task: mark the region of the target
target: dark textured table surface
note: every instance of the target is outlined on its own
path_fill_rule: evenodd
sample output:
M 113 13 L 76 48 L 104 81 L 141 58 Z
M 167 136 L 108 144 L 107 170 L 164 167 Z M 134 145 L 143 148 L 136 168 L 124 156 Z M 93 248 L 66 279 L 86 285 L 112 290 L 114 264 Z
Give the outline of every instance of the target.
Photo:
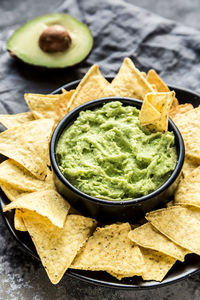
M 199 0 L 175 0 L 171 1 L 137 0 L 117 1 L 116 5 L 111 5 L 112 1 L 92 1 L 94 5 L 90 4 L 86 5 L 86 1 L 65 1 L 17 0 L 1 0 L 0 7 L 0 113 L 16 113 L 26 109 L 23 99 L 23 92 L 50 92 L 65 83 L 81 77 L 87 70 L 90 65 L 97 61 L 105 75 L 114 75 L 117 71 L 124 56 L 130 56 L 135 61 L 137 66 L 141 67 L 145 70 L 151 67 L 155 67 L 169 83 L 177 84 L 200 91 L 200 37 L 200 25 L 199 21 L 200 5 Z M 177 283 L 157 289 L 147 291 L 143 290 L 121 290 L 99 287 L 70 278 L 66 274 L 59 284 L 55 286 L 50 283 L 41 265 L 23 252 L 17 243 L 9 233 L 1 217 L 0 220 L 0 300 L 35 299 L 33 300 L 48 299 L 126 299 L 145 299 L 195 300 L 200 299 L 200 273 Z M 94 50 L 88 60 L 77 70 L 68 71 L 57 73 L 42 73 L 25 67 L 12 61 L 6 52 L 6 41 L 8 37 L 19 25 L 32 18 L 41 14 L 58 11 L 68 11 L 85 22 L 90 26 L 95 38 Z M 174 23 L 152 15 L 131 5 L 133 4 L 183 24 L 192 28 L 182 27 Z M 127 14 L 128 10 L 133 17 L 132 21 L 127 21 L 123 14 Z M 121 33 L 125 43 L 121 42 Z M 121 27 L 118 23 L 121 17 Z M 109 56 L 112 50 L 113 54 Z M 114 31 L 118 28 L 118 32 Z

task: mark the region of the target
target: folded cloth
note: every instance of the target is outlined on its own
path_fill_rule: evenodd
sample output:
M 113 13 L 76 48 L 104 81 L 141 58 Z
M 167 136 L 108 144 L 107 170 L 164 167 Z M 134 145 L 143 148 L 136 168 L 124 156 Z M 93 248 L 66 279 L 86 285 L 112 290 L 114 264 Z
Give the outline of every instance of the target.
M 28 66 L 14 62 L 6 52 L 5 47 L 6 41 L 11 34 L 21 23 L 20 17 L 16 15 L 16 18 L 9 27 L 5 25 L 0 34 L 0 39 L 5 44 L 1 47 L 0 54 L 0 91 L 1 95 L 0 108 L 0 113 L 13 113 L 24 111 L 26 107 L 23 101 L 23 92 L 38 92 L 42 93 L 49 92 L 70 81 L 81 78 L 92 64 L 97 63 L 104 75 L 115 75 L 122 62 L 123 58 L 127 56 L 131 58 L 140 70 L 145 71 L 154 67 L 167 83 L 180 86 L 185 88 L 189 88 L 200 93 L 200 32 L 193 28 L 187 27 L 144 10 L 122 0 L 95 0 L 91 1 L 77 0 L 65 0 L 57 9 L 58 12 L 65 12 L 71 14 L 87 24 L 88 24 L 94 37 L 94 47 L 90 56 L 82 65 L 69 71 L 60 71 L 55 74 L 51 72 L 43 72 L 28 67 Z M 2 14 L 2 18 L 6 18 L 6 15 Z M 15 18 L 14 12 L 12 18 Z
M 164 18 L 137 7 L 122 0 L 80 1 L 76 1 L 76 5 L 73 0 L 63 3 L 60 10 L 68 13 L 68 11 L 88 24 L 94 36 L 95 42 L 93 51 L 87 62 L 90 65 L 98 62 L 104 74 L 110 75 L 114 75 L 119 67 L 124 57 L 129 56 L 141 70 L 146 71 L 152 67 L 156 69 L 166 82 L 174 84 L 200 92 L 200 32 L 193 28 L 187 27 L 173 21 Z

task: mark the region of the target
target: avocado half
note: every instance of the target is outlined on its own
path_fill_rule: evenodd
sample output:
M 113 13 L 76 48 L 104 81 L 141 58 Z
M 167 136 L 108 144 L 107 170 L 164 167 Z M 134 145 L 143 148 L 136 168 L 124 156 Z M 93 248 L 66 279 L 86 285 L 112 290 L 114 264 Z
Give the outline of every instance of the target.
M 47 14 L 36 18 L 28 22 L 15 31 L 8 41 L 7 44 L 7 50 L 10 52 L 11 56 L 15 56 L 24 62 L 32 65 L 50 68 L 64 68 L 73 66 L 79 63 L 85 59 L 91 51 L 93 44 L 93 38 L 88 26 L 68 14 L 60 13 L 56 13 L 52 14 Z M 53 52 L 44 51 L 40 46 L 41 35 L 47 32 L 49 28 L 54 28 L 54 25 L 59 25 L 63 27 L 63 30 L 66 30 L 68 36 L 70 36 L 70 43 L 67 43 L 67 49 L 63 49 L 62 51 Z M 47 36 L 46 40 L 48 41 L 49 37 Z

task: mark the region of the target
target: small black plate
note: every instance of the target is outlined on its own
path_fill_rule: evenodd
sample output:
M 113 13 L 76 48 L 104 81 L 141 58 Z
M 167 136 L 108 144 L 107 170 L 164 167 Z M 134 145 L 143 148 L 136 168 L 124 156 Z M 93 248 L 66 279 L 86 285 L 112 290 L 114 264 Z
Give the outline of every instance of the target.
M 74 270 L 67 269 L 66 274 L 74 278 L 78 279 L 98 285 L 115 288 L 122 289 L 147 289 L 159 287 L 172 283 L 185 278 L 196 273 L 200 270 L 200 257 L 194 254 L 187 255 L 184 263 L 178 262 L 174 265 L 165 278 L 162 282 L 150 281 L 144 281 L 139 277 L 125 278 L 120 281 L 105 272 Z M 10 202 L 6 196 L 0 188 L 0 211 L 5 222 L 12 235 L 22 247 L 23 249 L 36 259 L 39 260 L 36 250 L 30 237 L 27 232 L 23 232 L 17 231 L 14 227 L 14 211 L 9 211 L 3 214 L 3 207 Z M 184 89 L 173 86 L 170 86 L 170 89 L 173 89 L 176 93 L 177 98 L 181 104 L 188 103 L 192 103 L 196 108 L 200 103 L 200 95 L 189 90 Z M 67 84 L 53 92 L 52 94 L 61 93 L 61 88 L 64 88 L 68 90 L 73 89 L 78 85 L 79 81 L 74 81 L 74 82 Z M 109 76 L 108 81 L 113 80 Z

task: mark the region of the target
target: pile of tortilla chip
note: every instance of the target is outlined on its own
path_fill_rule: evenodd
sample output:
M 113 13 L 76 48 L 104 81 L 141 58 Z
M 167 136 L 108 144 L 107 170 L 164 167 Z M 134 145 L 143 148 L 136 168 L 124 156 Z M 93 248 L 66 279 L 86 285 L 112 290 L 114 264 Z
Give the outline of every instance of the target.
M 15 229 L 22 231 L 28 231 L 43 265 L 52 283 L 58 283 L 68 268 L 95 271 L 105 271 L 120 280 L 125 277 L 140 276 L 145 280 L 151 280 L 162 281 L 168 272 L 177 260 L 184 261 L 185 255 L 192 253 L 200 254 L 200 124 L 200 108 L 195 108 L 190 104 L 179 105 L 174 92 L 170 90 L 154 70 L 150 70 L 147 75 L 137 69 L 129 58 L 125 58 L 123 63 L 118 73 L 111 83 L 102 76 L 97 65 L 93 65 L 81 81 L 75 90 L 67 91 L 63 89 L 61 94 L 50 95 L 30 94 L 25 94 L 25 99 L 30 111 L 12 115 L 0 115 L 0 122 L 8 129 L 0 134 L 0 153 L 7 157 L 0 165 L 0 186 L 11 202 L 4 207 L 4 212 L 15 209 L 14 218 Z M 175 121 L 183 136 L 186 147 L 186 158 L 183 170 L 184 176 L 181 180 L 176 191 L 174 199 L 166 208 L 151 212 L 146 215 L 147 222 L 140 226 L 127 223 L 118 223 L 109 225 L 99 226 L 96 220 L 84 216 L 73 209 L 67 201 L 56 191 L 50 166 L 49 155 L 49 144 L 53 130 L 59 121 L 70 111 L 76 107 L 88 101 L 108 96 L 116 96 L 129 97 L 144 100 L 139 118 L 142 126 L 148 126 L 151 131 L 167 131 L 169 115 Z

